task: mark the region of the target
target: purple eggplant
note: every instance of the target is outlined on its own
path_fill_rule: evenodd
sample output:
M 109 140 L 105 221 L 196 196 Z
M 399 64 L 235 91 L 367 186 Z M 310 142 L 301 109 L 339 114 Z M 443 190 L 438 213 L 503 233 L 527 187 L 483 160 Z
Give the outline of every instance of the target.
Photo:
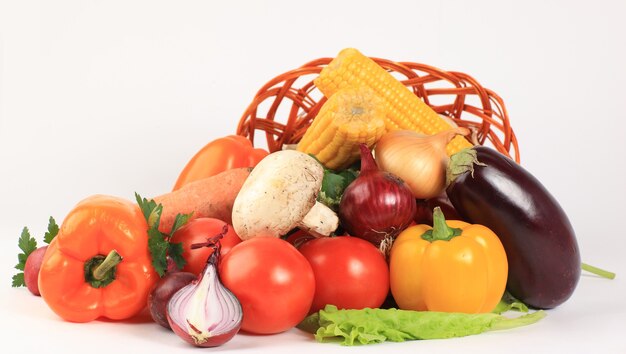
M 581 269 L 581 260 L 574 230 L 567 216 L 557 201 L 535 177 L 517 163 L 493 149 L 481 145 L 460 152 L 452 157 L 448 170 L 449 183 L 446 192 L 453 206 L 464 220 L 488 227 L 498 235 L 506 251 L 509 264 L 507 288 L 512 295 L 532 307 L 547 309 L 556 307 L 570 298 L 579 280 Z
M 463 220 L 456 211 L 454 207 L 449 200 L 445 192 L 444 192 L 439 195 L 428 200 L 416 199 L 416 213 L 414 217 L 415 224 L 422 224 L 433 225 L 433 211 L 435 207 L 439 207 L 442 211 L 446 220 Z

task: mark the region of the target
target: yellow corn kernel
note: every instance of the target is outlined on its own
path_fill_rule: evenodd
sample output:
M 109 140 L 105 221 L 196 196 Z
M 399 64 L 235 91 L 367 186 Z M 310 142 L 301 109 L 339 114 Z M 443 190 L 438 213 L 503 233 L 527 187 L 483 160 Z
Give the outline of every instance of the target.
M 385 119 L 385 123 L 388 130 L 394 130 L 398 129 L 411 130 L 424 134 L 432 135 L 451 128 L 449 124 L 431 108 L 398 80 L 374 61 L 353 48 L 348 48 L 341 51 L 321 72 L 314 82 L 326 97 L 330 97 L 340 90 L 349 87 L 367 87 L 374 91 L 382 100 L 387 112 Z M 461 136 L 457 136 L 447 146 L 448 156 L 472 145 Z
M 363 142 L 371 148 L 386 131 L 385 124 L 386 111 L 382 101 L 372 90 L 366 87 L 342 89 L 333 94 L 322 107 L 303 137 L 297 146 L 297 150 L 313 155 L 326 167 L 330 169 L 339 169 L 347 167 L 358 159 L 360 154 L 359 145 Z

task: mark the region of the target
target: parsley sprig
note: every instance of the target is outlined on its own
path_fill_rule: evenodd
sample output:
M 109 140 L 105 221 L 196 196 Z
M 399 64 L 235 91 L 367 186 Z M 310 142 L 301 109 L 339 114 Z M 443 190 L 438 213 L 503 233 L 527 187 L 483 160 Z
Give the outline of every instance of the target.
M 18 246 L 22 252 L 18 254 L 18 263 L 14 268 L 21 271 L 12 277 L 12 287 L 18 287 L 25 286 L 24 273 L 26 261 L 30 254 L 38 248 L 36 239 L 32 237 L 28 228 L 24 226 L 18 241 Z M 49 218 L 48 229 L 44 236 L 44 242 L 49 245 L 59 232 L 59 227 L 56 223 L 55 219 L 52 216 Z
M 162 233 L 159 229 L 160 221 L 163 210 L 162 204 L 157 204 L 154 200 L 143 198 L 137 193 L 135 193 L 136 200 L 148 224 L 148 246 L 152 260 L 152 264 L 156 272 L 162 277 L 166 272 L 168 266 L 167 261 L 168 256 L 173 260 L 179 270 L 187 263 L 183 256 L 183 243 L 171 243 L 171 239 L 175 232 L 183 226 L 190 220 L 192 213 L 188 214 L 176 214 L 170 233 Z

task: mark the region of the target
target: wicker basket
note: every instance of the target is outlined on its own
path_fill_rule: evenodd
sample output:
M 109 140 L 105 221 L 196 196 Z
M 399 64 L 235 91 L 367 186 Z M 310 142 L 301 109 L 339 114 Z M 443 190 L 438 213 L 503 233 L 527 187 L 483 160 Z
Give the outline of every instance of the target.
M 502 153 L 520 162 L 517 140 L 510 124 L 503 100 L 494 92 L 485 88 L 470 76 L 463 73 L 446 71 L 426 65 L 408 62 L 398 62 L 377 58 L 371 58 L 397 78 L 438 113 L 452 119 L 457 125 L 470 128 L 473 132 L 472 139 L 474 144 L 482 144 L 488 143 Z M 299 68 L 283 73 L 270 81 L 260 89 L 242 116 L 236 133 L 247 137 L 254 143 L 256 133 L 265 133 L 268 148 L 271 152 L 280 150 L 284 144 L 295 144 L 300 140 L 326 99 L 314 85 L 313 80 L 333 58 L 322 58 L 310 62 Z

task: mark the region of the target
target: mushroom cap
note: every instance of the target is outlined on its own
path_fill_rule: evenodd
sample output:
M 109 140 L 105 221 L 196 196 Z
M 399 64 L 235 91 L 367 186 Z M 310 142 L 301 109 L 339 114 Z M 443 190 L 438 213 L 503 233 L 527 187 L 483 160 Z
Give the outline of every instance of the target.
M 272 153 L 259 162 L 247 178 L 234 202 L 232 219 L 234 229 L 243 241 L 258 236 L 268 236 L 279 237 L 294 229 L 315 204 L 321 185 L 324 173 L 322 165 L 312 157 L 304 153 L 294 150 L 283 150 Z

